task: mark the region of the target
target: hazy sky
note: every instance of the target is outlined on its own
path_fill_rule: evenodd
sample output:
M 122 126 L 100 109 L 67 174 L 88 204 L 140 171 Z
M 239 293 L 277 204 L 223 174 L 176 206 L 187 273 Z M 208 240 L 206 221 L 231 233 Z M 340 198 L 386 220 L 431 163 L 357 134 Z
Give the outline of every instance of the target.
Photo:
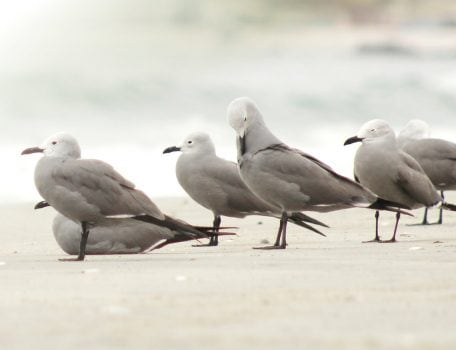
M 5 167 L 0 180 L 15 185 L 0 190 L 0 198 L 35 198 L 32 178 L 35 158 L 24 159 L 17 156 L 22 147 L 33 146 L 57 131 L 72 132 L 80 141 L 84 155 L 108 160 L 151 194 L 163 195 L 181 193 L 174 177 L 174 157 L 163 158 L 160 153 L 163 148 L 178 143 L 191 131 L 211 132 L 222 155 L 235 159 L 233 131 L 226 125 L 225 108 L 233 98 L 248 95 L 256 100 L 269 124 L 283 140 L 302 149 L 318 151 L 332 166 L 351 175 L 350 152 L 340 148 L 341 142 L 367 120 L 376 117 L 386 118 L 398 129 L 410 118 L 422 118 L 431 123 L 436 136 L 451 138 L 456 127 L 456 31 L 452 21 L 456 2 L 434 1 L 430 7 L 422 1 L 405 1 L 387 2 L 350 0 L 321 2 L 317 1 L 242 1 L 218 2 L 206 0 L 193 1 L 99 0 L 39 0 L 0 1 L 0 90 L 1 154 Z

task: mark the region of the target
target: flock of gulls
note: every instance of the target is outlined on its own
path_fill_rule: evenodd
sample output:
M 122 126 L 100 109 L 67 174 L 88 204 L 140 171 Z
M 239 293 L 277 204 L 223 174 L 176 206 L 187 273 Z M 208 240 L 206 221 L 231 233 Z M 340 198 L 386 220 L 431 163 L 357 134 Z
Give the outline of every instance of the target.
M 395 242 L 400 215 L 411 215 L 409 210 L 426 207 L 423 224 L 427 224 L 427 208 L 440 206 L 439 223 L 442 223 L 442 209 L 456 210 L 456 206 L 444 201 L 443 191 L 456 189 L 456 144 L 444 140 L 430 138 L 427 124 L 418 120 L 411 120 L 397 137 L 386 121 L 375 119 L 364 124 L 356 135 L 347 139 L 345 145 L 361 142 L 354 160 L 354 180 L 340 175 L 325 163 L 304 152 L 286 145 L 269 130 L 256 104 L 250 98 L 240 97 L 231 102 L 227 110 L 228 122 L 236 132 L 237 148 L 237 164 L 218 157 L 213 142 L 208 134 L 199 132 L 190 134 L 181 145 L 166 148 L 162 153 L 181 152 L 176 165 L 176 175 L 180 184 L 192 199 L 212 212 L 214 217 L 212 226 L 198 227 L 166 215 L 141 191 L 108 164 L 100 160 L 82 159 L 79 144 L 75 138 L 65 133 L 59 133 L 48 138 L 42 146 L 25 149 L 21 154 L 43 153 L 35 168 L 35 185 L 44 200 L 36 205 L 35 209 L 52 206 L 58 213 L 53 222 L 53 232 L 58 243 L 66 253 L 78 257 L 64 260 L 84 260 L 86 254 L 116 254 L 144 252 L 159 248 L 171 243 L 208 238 L 210 246 L 217 246 L 219 235 L 230 235 L 229 228 L 221 226 L 221 216 L 241 218 L 250 215 L 274 216 L 280 222 L 274 245 L 256 249 L 285 249 L 287 245 L 287 223 L 292 223 L 322 235 L 321 229 L 327 225 L 303 213 L 308 211 L 327 212 L 351 208 L 367 208 L 375 211 L 375 237 L 371 242 Z M 381 240 L 378 229 L 379 213 L 386 210 L 396 213 L 396 222 L 391 240 Z

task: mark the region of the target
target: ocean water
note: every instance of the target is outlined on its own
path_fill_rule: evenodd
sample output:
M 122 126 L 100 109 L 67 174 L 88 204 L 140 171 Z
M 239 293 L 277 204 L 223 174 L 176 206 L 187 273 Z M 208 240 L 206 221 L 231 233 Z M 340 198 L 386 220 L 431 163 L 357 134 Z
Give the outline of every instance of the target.
M 174 176 L 174 165 L 178 154 L 162 155 L 162 150 L 171 145 L 178 145 L 189 132 L 204 131 L 211 133 L 220 156 L 235 160 L 235 135 L 226 122 L 226 107 L 233 98 L 249 95 L 257 102 L 268 125 L 284 142 L 317 156 L 343 174 L 350 176 L 356 145 L 343 147 L 344 140 L 356 133 L 362 123 L 373 118 L 387 119 L 397 131 L 411 118 L 425 119 L 432 127 L 432 136 L 456 140 L 456 31 L 451 27 L 435 27 L 428 24 L 357 28 L 343 23 L 303 24 L 284 10 L 285 15 L 255 18 L 256 7 L 246 9 L 237 3 L 220 8 L 212 6 L 209 1 L 179 2 L 153 2 L 160 5 L 151 7 L 147 1 L 133 1 L 137 6 L 127 6 L 125 1 L 115 1 L 108 7 L 103 2 L 71 1 L 65 4 L 43 0 L 27 11 L 11 7 L 17 18 L 1 24 L 0 47 L 0 116 L 1 126 L 0 155 L 2 162 L 0 197 L 3 202 L 40 200 L 33 183 L 33 169 L 39 155 L 19 156 L 23 148 L 37 145 L 57 131 L 71 132 L 80 142 L 84 157 L 104 159 L 152 197 L 184 195 Z M 258 8 L 265 13 L 274 12 L 269 8 Z

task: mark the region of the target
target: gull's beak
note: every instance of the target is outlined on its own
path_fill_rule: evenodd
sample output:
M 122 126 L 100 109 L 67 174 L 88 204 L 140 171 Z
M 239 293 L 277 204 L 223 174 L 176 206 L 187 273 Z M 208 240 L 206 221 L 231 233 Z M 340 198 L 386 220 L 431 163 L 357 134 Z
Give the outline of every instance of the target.
M 172 146 L 167 148 L 163 151 L 163 154 L 179 151 L 181 151 L 181 148 L 180 147 Z
M 35 210 L 38 209 L 44 208 L 50 206 L 46 201 L 41 201 L 37 203 L 34 207 Z
M 349 138 L 344 142 L 344 146 L 354 143 L 358 142 L 362 142 L 363 138 L 359 138 L 358 136 L 354 136 Z
M 239 144 L 241 155 L 244 155 L 246 151 L 246 144 L 245 135 L 241 136 L 239 136 Z
M 21 155 L 31 154 L 34 153 L 41 153 L 45 150 L 39 147 L 30 147 L 32 148 L 28 148 L 22 151 Z

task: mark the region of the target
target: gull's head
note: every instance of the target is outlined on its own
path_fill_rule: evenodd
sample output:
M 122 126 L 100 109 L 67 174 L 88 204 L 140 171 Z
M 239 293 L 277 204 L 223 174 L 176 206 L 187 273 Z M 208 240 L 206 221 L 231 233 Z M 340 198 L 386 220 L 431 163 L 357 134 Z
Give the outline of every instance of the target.
M 61 132 L 54 135 L 45 140 L 41 146 L 29 148 L 24 150 L 21 154 L 42 153 L 48 157 L 55 157 L 72 158 L 76 159 L 80 158 L 81 154 L 80 146 L 75 138 L 69 134 Z
M 428 124 L 424 121 L 419 119 L 411 119 L 399 133 L 398 138 L 418 140 L 424 138 L 430 138 L 430 128 Z
M 194 132 L 187 136 L 184 140 L 181 146 L 178 147 L 174 146 L 169 147 L 164 150 L 163 153 L 169 153 L 177 151 L 181 151 L 185 154 L 186 153 L 215 153 L 215 147 L 210 137 L 207 133 L 201 132 Z
M 262 117 L 257 106 L 253 101 L 253 100 L 247 97 L 241 97 L 232 101 L 228 107 L 227 111 L 228 121 L 230 125 L 236 132 L 240 137 L 244 137 L 246 133 L 250 126 L 256 123 L 262 122 Z
M 385 120 L 379 119 L 374 119 L 367 122 L 361 127 L 356 136 L 351 137 L 345 141 L 344 145 L 346 145 L 357 142 L 361 142 L 365 140 L 370 140 L 380 138 L 387 136 L 395 135 L 393 130 L 390 126 Z

